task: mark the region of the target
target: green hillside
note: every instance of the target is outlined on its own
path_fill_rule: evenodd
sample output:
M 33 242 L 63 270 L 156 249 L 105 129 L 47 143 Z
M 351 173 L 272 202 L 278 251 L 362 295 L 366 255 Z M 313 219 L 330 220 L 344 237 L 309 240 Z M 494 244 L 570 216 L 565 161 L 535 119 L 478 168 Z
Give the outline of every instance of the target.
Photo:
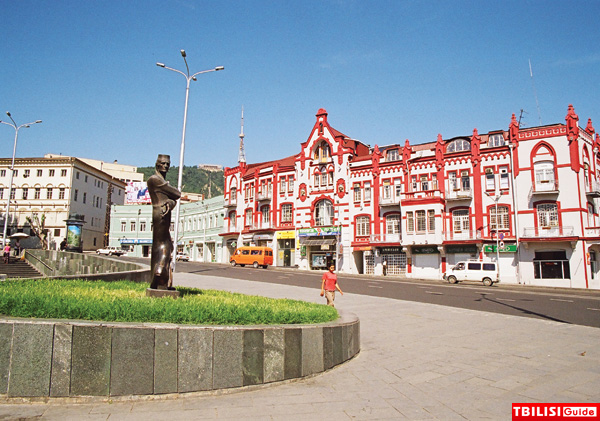
M 184 166 L 182 183 L 183 185 L 183 191 L 191 193 L 199 193 L 204 194 L 206 198 L 218 196 L 223 194 L 224 184 L 224 175 L 223 171 L 209 171 L 192 166 Z M 172 186 L 177 186 L 178 171 L 178 167 L 171 167 L 167 175 L 167 180 Z M 138 172 L 143 173 L 145 182 L 155 171 L 155 167 L 138 167 Z M 209 192 L 210 185 L 210 194 Z

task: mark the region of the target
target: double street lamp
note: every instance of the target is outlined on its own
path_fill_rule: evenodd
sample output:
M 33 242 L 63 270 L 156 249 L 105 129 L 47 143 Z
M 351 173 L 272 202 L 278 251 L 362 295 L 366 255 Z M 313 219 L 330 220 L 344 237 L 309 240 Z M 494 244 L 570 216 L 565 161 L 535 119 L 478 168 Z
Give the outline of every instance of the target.
M 500 276 L 500 246 L 499 241 L 500 243 L 499 234 L 499 219 L 500 217 L 498 213 L 498 202 L 502 195 L 498 192 L 494 197 L 487 192 L 484 193 L 495 202 L 495 215 L 496 213 L 495 220 L 496 254 L 498 277 Z
M 43 123 L 40 119 L 33 122 L 24 124 L 17 126 L 17 124 L 12 117 L 10 112 L 7 111 L 6 114 L 10 119 L 13 123 L 2 121 L 0 119 L 0 123 L 8 125 L 14 128 L 15 132 L 14 144 L 13 151 L 12 160 L 10 170 L 10 177 L 6 209 L 4 225 L 3 232 L 3 246 L 6 245 L 6 238 L 8 223 L 10 206 L 10 202 L 12 194 L 12 188 L 14 173 L 14 165 L 17 145 L 18 135 L 19 130 L 24 127 L 29 128 L 33 124 Z
M 201 71 L 190 75 L 189 68 L 186 58 L 186 54 L 185 50 L 181 50 L 181 56 L 183 57 L 186 67 L 186 73 L 176 69 L 166 66 L 162 63 L 156 63 L 157 66 L 176 72 L 182 75 L 186 78 L 186 89 L 184 113 L 182 136 L 180 151 L 180 156 L 178 178 L 178 190 L 182 191 L 182 181 L 184 161 L 185 142 L 187 119 L 189 92 L 190 84 L 191 80 L 196 81 L 196 76 L 200 74 L 223 70 L 225 66 L 219 66 L 212 69 Z M 174 230 L 175 244 L 172 259 L 172 269 L 174 272 L 176 259 L 179 227 L 180 201 L 178 201 L 176 206 Z

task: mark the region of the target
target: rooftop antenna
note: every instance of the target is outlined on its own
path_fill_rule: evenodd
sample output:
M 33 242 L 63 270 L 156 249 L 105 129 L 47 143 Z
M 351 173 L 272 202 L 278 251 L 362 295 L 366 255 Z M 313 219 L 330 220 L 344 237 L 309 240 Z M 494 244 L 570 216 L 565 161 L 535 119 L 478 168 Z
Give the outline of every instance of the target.
M 533 91 L 536 103 L 538 113 L 540 127 L 542 124 L 541 114 L 540 110 L 538 98 L 537 93 L 534 82 L 531 60 L 529 58 L 529 68 Z
M 521 121 L 523 117 L 523 113 L 528 114 L 524 109 L 520 109 L 520 114 L 519 119 L 518 121 L 520 127 L 521 125 Z
M 244 146 L 243 139 L 244 141 L 244 119 L 243 115 L 244 109 L 242 105 L 241 122 L 241 132 L 239 136 L 240 140 L 238 159 L 238 163 L 245 163 L 246 161 Z

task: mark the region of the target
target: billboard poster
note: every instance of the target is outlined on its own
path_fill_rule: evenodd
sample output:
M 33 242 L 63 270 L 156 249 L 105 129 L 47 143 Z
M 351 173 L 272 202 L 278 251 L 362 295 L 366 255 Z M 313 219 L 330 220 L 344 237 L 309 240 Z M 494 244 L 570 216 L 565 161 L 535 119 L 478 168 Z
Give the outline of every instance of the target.
M 81 229 L 82 229 L 81 225 L 67 225 L 67 243 L 69 248 L 76 249 L 81 249 Z
M 125 204 L 150 204 L 151 202 L 146 182 L 128 182 L 126 189 L 126 195 Z

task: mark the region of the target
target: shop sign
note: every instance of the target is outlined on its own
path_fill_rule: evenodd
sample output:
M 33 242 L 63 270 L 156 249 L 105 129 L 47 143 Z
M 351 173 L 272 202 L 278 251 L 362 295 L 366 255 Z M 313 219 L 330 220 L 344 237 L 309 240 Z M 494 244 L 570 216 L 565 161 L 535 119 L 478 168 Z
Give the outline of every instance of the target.
M 126 239 L 120 239 L 121 244 L 152 244 L 152 239 L 128 239 L 124 238 Z
M 336 235 L 340 235 L 340 227 L 318 227 L 316 228 L 304 228 L 298 230 L 298 236 L 315 236 Z
M 398 254 L 402 253 L 402 251 L 400 247 L 380 247 L 380 253 L 383 254 Z
M 512 253 L 517 252 L 517 245 L 515 244 L 504 244 L 504 246 L 499 248 L 499 252 L 508 252 Z M 496 253 L 496 245 L 484 245 L 483 251 L 487 253 Z
M 434 254 L 439 253 L 438 247 L 434 246 L 419 246 L 417 247 L 412 247 L 412 253 L 415 254 Z
M 280 231 L 276 232 L 276 239 L 294 239 L 295 237 L 295 231 L 291 230 L 293 231 Z
M 370 246 L 356 246 L 358 247 L 353 247 L 353 250 L 356 251 L 368 251 L 372 250 L 372 247 Z
M 261 240 L 272 240 L 272 236 L 267 234 L 257 234 L 259 235 L 254 235 L 253 239 L 256 241 Z
M 446 247 L 446 253 L 465 253 L 474 254 L 478 253 L 477 246 L 471 245 L 449 245 L 447 246 Z

